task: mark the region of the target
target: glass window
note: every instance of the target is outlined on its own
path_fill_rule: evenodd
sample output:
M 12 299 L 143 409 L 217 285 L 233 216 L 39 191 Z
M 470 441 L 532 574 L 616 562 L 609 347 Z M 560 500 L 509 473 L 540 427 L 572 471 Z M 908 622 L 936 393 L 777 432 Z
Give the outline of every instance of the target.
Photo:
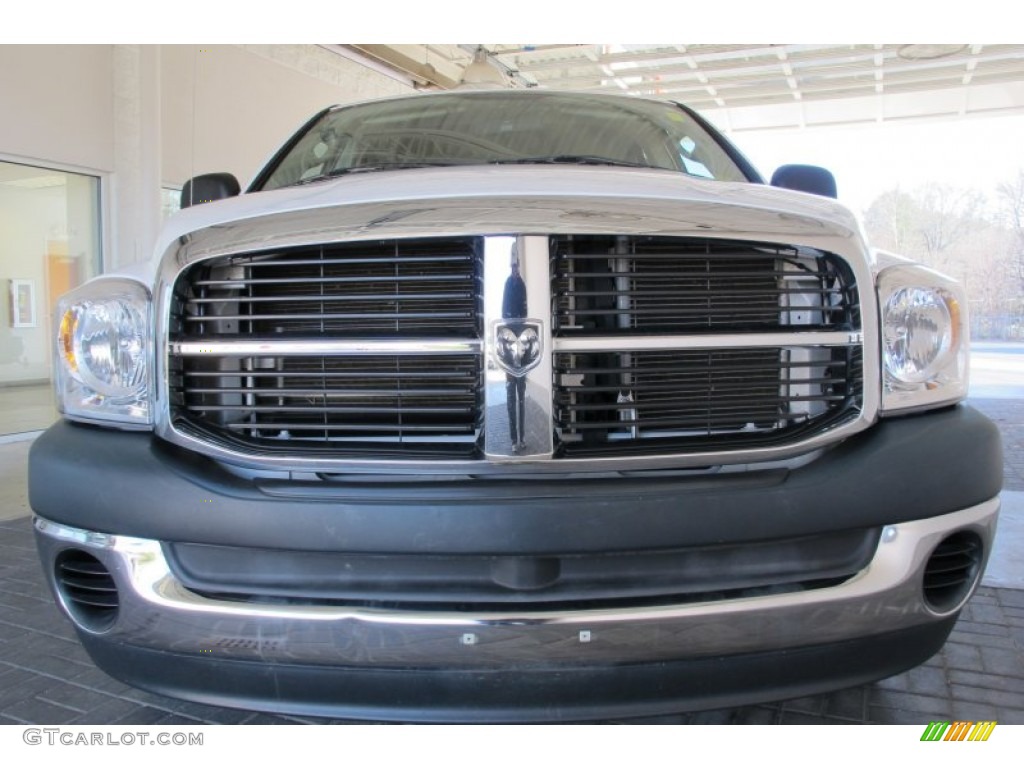
M 180 203 L 181 189 L 172 187 L 161 187 L 161 222 L 165 224 L 168 218 L 181 209 Z
M 351 172 L 426 166 L 549 163 L 605 164 L 657 168 L 709 179 L 743 181 L 747 179 L 722 145 L 686 112 L 672 103 L 598 95 L 512 91 L 451 93 L 382 101 L 331 110 L 298 139 L 265 180 L 261 188 L 267 190 Z
M 100 262 L 100 194 L 98 177 L 0 161 L 0 434 L 33 431 L 45 428 L 56 419 L 51 390 L 53 322 L 52 313 L 58 297 L 98 273 Z

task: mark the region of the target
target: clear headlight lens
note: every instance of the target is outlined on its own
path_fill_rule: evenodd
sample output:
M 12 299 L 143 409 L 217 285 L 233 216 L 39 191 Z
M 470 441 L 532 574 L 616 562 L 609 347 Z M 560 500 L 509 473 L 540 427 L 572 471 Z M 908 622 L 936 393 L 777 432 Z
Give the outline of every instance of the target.
M 140 284 L 126 280 L 100 279 L 68 294 L 58 302 L 57 317 L 56 384 L 59 409 L 69 417 L 89 421 L 112 421 L 126 426 L 149 427 L 152 422 L 150 399 L 151 352 L 150 335 L 150 299 L 148 291 Z
M 883 385 L 882 398 L 883 411 L 913 410 L 956 402 L 966 396 L 968 381 L 968 332 L 965 295 L 959 285 L 941 274 L 920 266 L 901 265 L 882 270 L 877 280 L 881 316 Z
M 925 383 L 939 370 L 951 351 L 954 336 L 951 307 L 956 305 L 931 288 L 909 287 L 897 289 L 889 298 L 883 310 L 884 350 L 886 367 L 896 379 L 906 383 Z

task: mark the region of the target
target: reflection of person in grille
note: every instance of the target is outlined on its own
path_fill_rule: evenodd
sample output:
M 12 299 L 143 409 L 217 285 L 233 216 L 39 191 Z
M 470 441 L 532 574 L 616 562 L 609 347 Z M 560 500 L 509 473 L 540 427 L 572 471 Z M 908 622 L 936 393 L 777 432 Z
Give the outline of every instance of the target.
M 506 394 L 510 435 L 514 453 L 525 449 L 525 401 L 526 375 L 516 376 L 506 372 Z M 502 319 L 524 319 L 527 315 L 527 296 L 525 283 L 520 274 L 518 254 L 514 250 L 511 260 L 511 272 L 505 283 L 503 295 Z

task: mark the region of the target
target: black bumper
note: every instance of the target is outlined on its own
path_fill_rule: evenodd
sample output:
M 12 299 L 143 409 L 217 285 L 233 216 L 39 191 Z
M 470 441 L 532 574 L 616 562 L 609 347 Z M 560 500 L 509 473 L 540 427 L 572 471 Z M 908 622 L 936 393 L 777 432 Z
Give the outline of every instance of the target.
M 490 670 L 377 669 L 306 666 L 237 661 L 143 649 L 82 635 L 82 642 L 98 665 L 129 684 L 162 694 L 231 707 L 338 718 L 427 722 L 544 722 L 656 716 L 795 698 L 862 684 L 895 674 L 925 661 L 940 649 L 955 624 L 955 616 L 933 624 L 855 640 L 780 651 L 643 664 Z
M 57 423 L 35 442 L 29 457 L 30 507 L 43 518 L 81 528 L 162 541 L 279 549 L 363 553 L 458 554 L 557 554 L 660 549 L 770 540 L 868 528 L 933 517 L 981 503 L 998 495 L 1002 481 L 1001 444 L 996 426 L 972 408 L 962 406 L 942 411 L 881 422 L 802 467 L 696 477 L 658 475 L 594 479 L 468 480 L 390 483 L 385 476 L 375 483 L 252 481 L 236 477 L 205 457 L 168 446 L 150 435 Z
M 524 722 L 639 717 L 797 697 L 864 683 L 919 665 L 940 648 L 982 570 L 995 526 L 1003 465 L 996 427 L 970 407 L 958 408 L 881 423 L 799 468 L 687 477 L 653 473 L 643 477 L 433 480 L 428 482 L 245 480 L 199 455 L 171 448 L 149 436 L 58 424 L 37 440 L 30 457 L 30 498 L 46 577 L 79 628 L 83 643 L 100 667 L 126 682 L 172 696 L 231 706 L 328 717 L 443 722 Z M 400 555 L 557 555 L 642 554 L 645 561 L 671 548 L 727 559 L 709 571 L 720 576 L 760 561 L 752 554 L 729 555 L 730 547 L 751 552 L 844 530 L 869 533 L 869 550 L 842 582 L 735 596 L 680 592 L 642 603 L 539 605 L 527 587 L 524 605 L 388 604 L 342 600 L 278 599 L 274 595 L 199 590 L 182 579 L 171 557 L 180 543 L 217 545 L 212 560 L 220 566 L 226 548 L 240 548 L 248 582 L 258 548 L 295 561 L 307 577 L 313 552 Z M 925 576 L 940 543 L 953 535 L 970 536 L 982 546 L 956 600 L 939 613 L 925 600 Z M 98 630 L 83 605 L 68 605 L 80 584 L 62 582 L 61 559 L 68 549 L 101 565 L 106 577 L 96 589 L 117 587 L 117 616 Z

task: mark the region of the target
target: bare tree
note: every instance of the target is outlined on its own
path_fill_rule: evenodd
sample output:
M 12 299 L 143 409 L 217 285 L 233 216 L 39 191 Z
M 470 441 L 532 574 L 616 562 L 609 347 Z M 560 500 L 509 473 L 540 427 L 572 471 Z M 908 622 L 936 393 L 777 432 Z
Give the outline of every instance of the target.
M 1019 169 L 1015 179 L 998 185 L 997 189 L 1003 221 L 1010 231 L 1011 237 L 1009 248 L 1009 255 L 1020 291 L 1024 294 L 1024 169 Z
M 956 244 L 987 225 L 984 214 L 985 196 L 976 190 L 962 189 L 940 184 L 930 184 L 911 193 L 904 192 L 898 188 L 884 192 L 874 201 L 865 213 L 865 225 L 876 244 L 937 266 L 943 262 L 948 251 Z
M 918 226 L 929 264 L 940 264 L 950 248 L 985 225 L 981 215 L 985 200 L 983 195 L 976 190 L 955 188 L 947 185 L 931 184 L 924 188 L 920 200 L 920 218 Z
M 980 191 L 933 184 L 906 193 L 898 188 L 883 192 L 865 212 L 864 224 L 873 243 L 943 271 L 963 283 L 969 295 L 974 333 L 987 337 L 1004 337 L 1017 334 L 1024 295 L 1024 170 L 1013 181 L 1000 185 L 994 207 Z
M 914 197 L 897 187 L 884 192 L 875 199 L 865 213 L 864 222 L 873 244 L 881 248 L 910 256 L 914 255 L 917 246 L 916 239 L 917 224 L 921 217 L 920 205 Z

